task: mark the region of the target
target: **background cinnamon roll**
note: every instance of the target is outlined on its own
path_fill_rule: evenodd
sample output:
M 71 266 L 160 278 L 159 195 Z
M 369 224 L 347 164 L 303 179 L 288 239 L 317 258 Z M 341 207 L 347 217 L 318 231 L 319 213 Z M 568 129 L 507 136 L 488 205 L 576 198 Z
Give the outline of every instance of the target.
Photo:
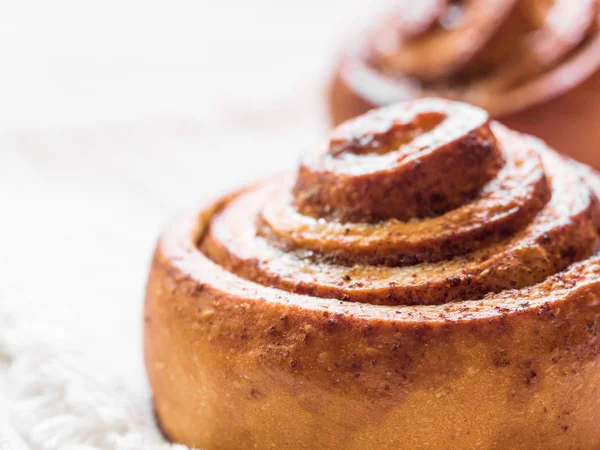
M 507 126 L 542 138 L 558 150 L 600 169 L 600 104 L 595 100 L 600 93 L 600 65 L 599 4 L 597 0 L 507 0 L 479 1 L 431 0 L 416 2 L 402 0 L 394 2 L 395 7 L 379 26 L 350 45 L 345 51 L 330 90 L 330 111 L 333 122 L 338 123 L 375 107 L 395 102 L 434 95 L 468 102 L 483 107 Z
M 148 282 L 145 312 L 145 344 L 146 364 L 158 419 L 165 433 L 173 440 L 202 448 L 353 449 L 597 449 L 600 445 L 600 260 L 597 254 L 600 219 L 598 200 L 599 176 L 591 169 L 553 152 L 541 140 L 512 131 L 492 120 L 484 110 L 462 103 L 427 98 L 376 110 L 334 129 L 327 147 L 301 161 L 296 176 L 284 175 L 263 181 L 222 198 L 176 223 L 159 239 Z

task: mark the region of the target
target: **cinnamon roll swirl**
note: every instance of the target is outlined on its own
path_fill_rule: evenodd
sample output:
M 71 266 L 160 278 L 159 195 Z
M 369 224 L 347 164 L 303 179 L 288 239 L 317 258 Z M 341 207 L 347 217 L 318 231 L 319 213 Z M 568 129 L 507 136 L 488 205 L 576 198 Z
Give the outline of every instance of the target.
M 145 305 L 145 356 L 157 417 L 165 433 L 177 442 L 208 449 L 505 449 L 600 449 L 600 305 L 599 208 L 600 176 L 587 167 L 557 154 L 538 139 L 511 130 L 489 118 L 485 110 L 462 103 L 425 98 L 376 110 L 335 128 L 326 147 L 304 158 L 295 174 L 268 179 L 224 197 L 181 220 L 160 238 L 151 268 Z
M 482 107 L 509 127 L 538 136 L 563 153 L 600 168 L 600 107 L 596 99 L 600 92 L 600 46 L 599 21 L 600 5 L 598 0 L 494 0 L 490 1 L 454 0 L 428 0 L 421 2 L 399 0 L 386 18 L 366 36 L 349 45 L 343 56 L 330 91 L 330 110 L 333 121 L 337 123 L 376 107 L 402 100 L 407 100 L 435 95 L 468 102 Z

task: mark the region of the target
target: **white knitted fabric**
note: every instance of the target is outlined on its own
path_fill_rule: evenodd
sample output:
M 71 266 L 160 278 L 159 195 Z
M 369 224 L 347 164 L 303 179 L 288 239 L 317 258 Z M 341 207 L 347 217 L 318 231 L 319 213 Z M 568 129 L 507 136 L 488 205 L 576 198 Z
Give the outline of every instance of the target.
M 79 351 L 72 348 L 66 335 L 60 336 L 56 329 L 45 327 L 43 322 L 31 321 L 25 327 L 19 320 L 4 314 L 0 324 L 2 343 L 2 358 L 8 366 L 7 397 L 11 405 L 8 411 L 9 418 L 0 423 L 0 449 L 5 450 L 37 449 L 42 450 L 102 450 L 106 449 L 127 450 L 165 450 L 185 447 L 166 444 L 154 423 L 147 397 L 120 382 L 110 378 L 110 371 L 96 366 Z

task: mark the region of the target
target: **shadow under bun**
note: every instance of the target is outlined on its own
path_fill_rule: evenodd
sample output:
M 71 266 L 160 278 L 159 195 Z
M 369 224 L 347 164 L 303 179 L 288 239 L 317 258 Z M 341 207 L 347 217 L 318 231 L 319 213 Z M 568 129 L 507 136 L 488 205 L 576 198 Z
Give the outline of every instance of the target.
M 334 129 L 327 146 L 302 160 L 296 174 L 270 178 L 222 198 L 179 221 L 159 239 L 148 283 L 145 312 L 145 359 L 158 419 L 164 432 L 175 441 L 207 449 L 504 449 L 595 449 L 600 447 L 600 338 L 600 261 L 598 247 L 600 177 L 590 168 L 555 153 L 540 140 L 513 131 L 496 122 L 481 108 L 447 100 L 425 99 L 375 110 Z
M 600 169 L 600 129 L 595 124 L 600 123 L 600 103 L 596 101 L 600 91 L 600 59 L 599 6 L 597 0 L 525 0 L 459 1 L 429 0 L 422 2 L 399 1 L 393 11 L 372 31 L 349 45 L 342 58 L 330 90 L 330 109 L 332 121 L 336 124 L 376 107 L 404 100 L 433 96 L 460 100 L 480 106 L 511 128 L 538 136 L 563 153 Z

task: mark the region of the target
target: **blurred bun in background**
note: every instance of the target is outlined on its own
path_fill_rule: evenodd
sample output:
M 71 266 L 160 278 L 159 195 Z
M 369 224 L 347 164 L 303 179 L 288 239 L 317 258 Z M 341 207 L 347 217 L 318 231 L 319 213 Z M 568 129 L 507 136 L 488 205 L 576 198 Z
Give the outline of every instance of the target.
M 430 0 L 419 2 L 399 0 L 373 28 L 346 46 L 329 89 L 330 119 L 336 124 L 376 107 L 402 100 L 433 96 L 461 100 L 483 107 L 503 123 L 517 130 L 538 136 L 563 153 L 600 169 L 600 103 L 595 99 L 600 90 L 600 64 L 599 3 L 595 0 L 516 0 L 464 1 Z

